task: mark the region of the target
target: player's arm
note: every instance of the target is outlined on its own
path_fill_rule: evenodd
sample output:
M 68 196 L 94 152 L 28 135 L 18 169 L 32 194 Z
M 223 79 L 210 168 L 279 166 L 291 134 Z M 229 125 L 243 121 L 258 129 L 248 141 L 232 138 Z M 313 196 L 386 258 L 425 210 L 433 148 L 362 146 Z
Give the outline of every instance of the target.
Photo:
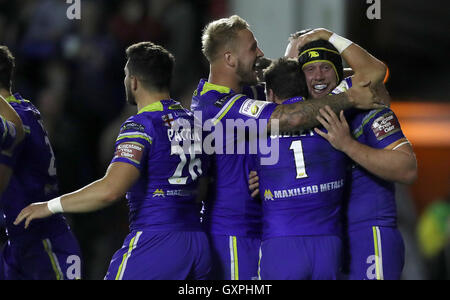
M 387 69 L 386 65 L 357 44 L 349 40 L 339 36 L 331 31 L 323 28 L 317 28 L 299 37 L 297 45 L 300 49 L 304 45 L 310 42 L 321 39 L 328 41 L 336 47 L 342 57 L 348 64 L 360 81 L 370 81 L 374 84 L 383 81 L 386 75 Z
M 374 88 L 382 99 L 384 103 L 389 104 L 390 100 L 390 96 L 385 87 L 384 83 L 387 78 L 388 73 L 388 69 L 386 65 L 357 44 L 334 33 L 333 32 L 323 28 L 318 28 L 299 37 L 297 45 L 300 48 L 309 42 L 320 39 L 327 40 L 337 48 L 340 54 L 354 72 L 353 77 L 353 82 L 362 82 L 371 81 Z
M 8 126 L 6 122 L 10 122 L 9 124 L 14 126 L 15 132 L 15 140 L 14 144 L 20 143 L 24 137 L 24 131 L 22 121 L 17 113 L 6 100 L 4 97 L 0 96 L 0 118 L 1 118 L 0 122 L 1 130 L 4 135 L 8 134 Z
M 356 83 L 346 92 L 335 95 L 329 95 L 311 100 L 302 101 L 290 104 L 278 105 L 270 116 L 267 129 L 270 133 L 272 120 L 279 120 L 279 130 L 284 131 L 293 131 L 310 129 L 320 124 L 316 117 L 321 109 L 328 105 L 336 114 L 342 110 L 346 110 L 353 107 L 361 109 L 373 109 L 386 107 L 370 85 L 370 81 L 365 83 Z
M 49 216 L 56 212 L 80 213 L 85 212 L 89 212 L 101 209 L 110 205 L 123 197 L 128 190 L 133 186 L 140 176 L 140 171 L 134 166 L 130 164 L 121 162 L 114 162 L 109 167 L 104 177 L 84 187 L 79 190 L 62 196 L 46 202 L 35 203 L 28 206 L 21 211 L 14 222 L 15 226 L 19 224 L 25 219 L 25 228 L 27 228 L 30 222 L 34 219 L 44 218 Z
M 348 124 L 342 111 L 339 117 L 328 107 L 321 111 L 321 115 L 317 117 L 320 122 L 328 132 L 326 133 L 316 128 L 314 131 L 329 141 L 333 147 L 345 153 L 355 162 L 366 169 L 373 174 L 385 180 L 402 183 L 409 184 L 413 183 L 417 177 L 417 164 L 414 152 L 410 144 L 406 138 L 402 138 L 382 149 L 373 148 L 359 142 L 351 136 Z

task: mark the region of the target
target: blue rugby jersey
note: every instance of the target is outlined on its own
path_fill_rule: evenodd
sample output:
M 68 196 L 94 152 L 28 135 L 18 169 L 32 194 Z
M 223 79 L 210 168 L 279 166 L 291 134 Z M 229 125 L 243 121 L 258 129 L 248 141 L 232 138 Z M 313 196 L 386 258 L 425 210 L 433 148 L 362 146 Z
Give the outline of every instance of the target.
M 249 144 L 250 131 L 256 135 L 265 130 L 258 127 L 255 132 L 244 128 L 244 124 L 237 125 L 234 134 L 226 134 L 227 128 L 227 122 L 245 121 L 254 120 L 259 126 L 259 120 L 268 120 L 275 108 L 276 104 L 263 101 L 254 100 L 243 94 L 239 94 L 227 87 L 212 84 L 201 78 L 198 86 L 193 95 L 191 108 L 196 114 L 201 112 L 202 122 L 213 132 L 220 134 L 215 141 L 215 153 L 212 159 L 212 168 L 210 174 L 213 179 L 212 191 L 205 205 L 205 212 L 204 223 L 207 231 L 213 234 L 249 237 L 260 237 L 261 231 L 261 205 L 258 200 L 251 197 L 248 185 L 248 175 L 251 170 L 256 170 L 256 163 L 255 159 L 256 149 L 254 149 L 254 154 L 249 154 L 251 150 Z M 234 154 L 227 153 L 227 147 L 234 150 Z M 239 149 L 245 149 L 245 154 L 237 154 Z M 239 139 L 239 134 L 248 136 Z
M 0 152 L 0 163 L 5 164 L 14 170 L 8 186 L 0 198 L 0 204 L 3 208 L 4 213 L 3 216 L 6 226 L 8 237 L 13 238 L 37 239 L 59 234 L 68 230 L 68 226 L 65 221 L 64 217 L 60 214 L 54 215 L 46 219 L 34 220 L 26 231 L 22 225 L 15 226 L 13 222 L 22 209 L 32 203 L 47 201 L 59 195 L 56 170 L 55 165 L 55 157 L 48 137 L 43 125 L 39 111 L 34 106 L 31 102 L 22 98 L 19 94 L 16 94 L 6 99 L 19 115 L 22 121 L 25 132 L 25 138 L 14 150 L 12 155 L 4 151 Z
M 384 180 L 372 174 L 362 167 L 354 163 L 351 170 L 351 178 L 348 187 L 345 219 L 350 231 L 362 228 L 368 226 L 391 226 L 395 228 L 397 217 L 395 198 L 395 183 Z M 393 143 L 405 138 L 397 118 L 392 110 L 388 108 L 384 108 L 376 110 L 366 111 L 354 109 L 348 111 L 346 115 L 353 137 L 359 142 L 373 148 L 379 149 L 383 149 Z M 331 93 L 336 94 L 345 91 L 352 87 L 352 79 L 349 77 L 340 82 L 342 83 Z
M 197 183 L 197 179 L 202 173 L 206 163 L 206 156 L 202 155 L 200 147 L 194 149 L 195 141 L 200 142 L 202 133 L 194 130 L 194 118 L 192 113 L 173 100 L 162 100 L 143 108 L 136 114 L 123 123 L 116 141 L 116 148 L 114 157 L 111 163 L 120 162 L 131 164 L 140 170 L 140 177 L 133 187 L 129 190 L 126 196 L 129 207 L 130 230 L 163 231 L 200 231 L 200 207 L 195 202 Z M 188 147 L 189 143 L 193 147 Z
M 282 236 L 340 235 L 341 208 L 347 164 L 348 160 L 343 153 L 334 149 L 330 143 L 310 129 L 304 132 L 285 133 L 281 132 L 279 136 L 269 138 L 269 143 L 278 142 L 279 146 L 279 161 L 274 165 L 260 165 L 258 171 L 261 196 L 263 200 L 263 239 Z M 296 97 L 284 101 L 282 105 L 302 101 L 302 97 Z

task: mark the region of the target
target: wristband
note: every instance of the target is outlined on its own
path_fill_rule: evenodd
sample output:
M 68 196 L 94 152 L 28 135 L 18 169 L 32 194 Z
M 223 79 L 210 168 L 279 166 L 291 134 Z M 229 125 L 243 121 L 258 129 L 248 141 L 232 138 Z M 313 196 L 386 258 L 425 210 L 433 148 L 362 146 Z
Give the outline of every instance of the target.
M 340 36 L 335 33 L 333 33 L 329 39 L 328 41 L 337 49 L 340 54 L 349 46 L 353 43 L 353 42 L 345 38 Z
M 55 198 L 49 201 L 48 202 L 47 206 L 50 211 L 54 214 L 58 213 L 62 213 L 63 211 L 63 209 L 61 203 L 61 197 L 57 197 L 59 198 Z

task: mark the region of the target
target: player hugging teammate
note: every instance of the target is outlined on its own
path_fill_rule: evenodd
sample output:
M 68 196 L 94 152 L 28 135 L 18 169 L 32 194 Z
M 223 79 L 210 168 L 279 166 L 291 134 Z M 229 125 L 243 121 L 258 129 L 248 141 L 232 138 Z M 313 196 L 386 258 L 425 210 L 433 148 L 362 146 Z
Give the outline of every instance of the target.
M 121 126 L 116 142 L 115 154 L 104 177 L 77 191 L 23 207 L 14 223 L 19 226 L 24 220 L 26 229 L 39 219 L 62 213 L 80 213 L 101 209 L 126 195 L 129 206 L 130 232 L 121 248 L 114 255 L 105 279 L 214 279 L 225 280 L 280 279 L 399 279 L 403 263 L 404 248 L 396 223 L 394 182 L 412 182 L 416 175 L 415 157 L 410 145 L 402 133 L 395 115 L 387 106 L 389 99 L 384 84 L 386 70 L 385 65 L 357 45 L 324 29 L 302 32 L 291 37 L 285 58 L 273 61 L 264 73 L 266 84 L 265 94 L 260 83 L 263 54 L 247 22 L 237 15 L 210 22 L 203 31 L 202 50 L 210 65 L 209 78 L 201 79 L 194 93 L 190 112 L 171 98 L 169 91 L 174 58 L 167 50 L 150 42 L 135 43 L 128 48 L 124 82 L 128 103 L 137 106 L 137 113 Z M 263 139 L 277 151 L 276 160 L 265 160 L 268 154 L 259 147 L 254 153 L 248 151 L 257 139 Z M 254 121 L 259 124 L 253 133 L 247 126 L 235 126 L 230 135 L 225 124 L 249 124 Z M 341 55 L 352 68 L 352 76 L 344 79 Z M 212 132 L 212 151 L 205 149 L 206 131 Z M 202 200 L 199 196 L 200 182 L 206 184 L 207 194 Z M 8 133 L 12 120 L 5 118 L 4 125 L 1 130 Z M 201 216 L 199 199 L 204 203 Z

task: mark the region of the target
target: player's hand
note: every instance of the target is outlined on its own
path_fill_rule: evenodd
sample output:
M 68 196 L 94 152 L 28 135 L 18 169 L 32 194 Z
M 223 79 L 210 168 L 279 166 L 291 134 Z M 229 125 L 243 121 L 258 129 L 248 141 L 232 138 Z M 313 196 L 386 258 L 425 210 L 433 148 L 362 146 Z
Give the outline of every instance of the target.
M 334 32 L 328 30 L 324 28 L 316 28 L 316 29 L 301 35 L 302 36 L 298 37 L 296 45 L 296 49 L 300 49 L 305 45 L 311 42 L 318 40 L 328 40 Z
M 249 188 L 251 192 L 251 197 L 255 198 L 255 197 L 259 195 L 259 178 L 256 171 L 250 171 L 249 176 Z
M 48 202 L 37 202 L 39 203 L 34 203 L 24 208 L 19 214 L 14 222 L 14 225 L 18 225 L 24 220 L 25 220 L 25 224 L 24 228 L 27 229 L 31 221 L 35 219 L 39 219 L 51 216 L 52 214 L 48 208 L 47 203 Z
M 353 84 L 353 85 L 350 89 L 345 92 L 353 106 L 359 109 L 377 109 L 386 107 L 387 106 L 383 103 L 383 99 L 380 98 L 372 86 L 370 81 L 362 81 Z
M 316 117 L 317 119 L 323 126 L 327 131 L 327 133 L 318 129 L 319 128 L 314 128 L 315 132 L 324 138 L 337 150 L 345 152 L 345 148 L 351 145 L 354 140 L 350 134 L 349 126 L 342 110 L 338 119 L 337 115 L 331 110 L 330 106 L 325 106 L 325 109 L 319 109 L 320 115 Z

